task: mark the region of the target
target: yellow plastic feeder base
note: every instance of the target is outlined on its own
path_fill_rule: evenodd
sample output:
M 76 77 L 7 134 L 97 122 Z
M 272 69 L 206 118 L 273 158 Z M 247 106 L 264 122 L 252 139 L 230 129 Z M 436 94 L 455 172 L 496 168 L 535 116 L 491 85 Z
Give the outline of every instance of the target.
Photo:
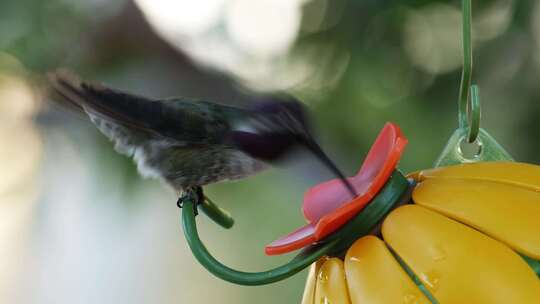
M 375 236 L 366 236 L 357 240 L 347 251 L 344 260 L 337 258 L 325 258 L 312 265 L 301 304 L 342 303 L 362 304 L 427 303 L 474 303 L 505 304 L 512 303 L 527 304 L 540 303 L 540 279 L 521 255 L 540 260 L 540 166 L 510 162 L 487 162 L 432 169 L 410 174 L 418 182 L 412 194 L 412 203 L 395 209 L 384 219 L 382 227 L 382 239 Z

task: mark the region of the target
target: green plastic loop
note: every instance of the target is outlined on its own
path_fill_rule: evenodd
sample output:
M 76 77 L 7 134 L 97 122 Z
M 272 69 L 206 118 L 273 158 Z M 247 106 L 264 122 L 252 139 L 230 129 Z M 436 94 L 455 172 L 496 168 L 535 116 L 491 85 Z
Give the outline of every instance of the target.
M 463 44 L 463 68 L 461 78 L 458 106 L 458 118 L 459 128 L 452 135 L 443 151 L 435 163 L 435 167 L 445 166 L 465 163 L 485 161 L 513 160 L 509 153 L 491 136 L 484 130 L 480 128 L 481 110 L 479 94 L 479 90 L 477 85 L 471 85 L 472 70 L 473 66 L 471 40 L 471 0 L 462 0 Z M 469 143 L 476 143 L 478 151 L 471 156 L 465 155 L 462 147 L 465 141 Z
M 471 82 L 473 65 L 471 38 L 471 0 L 462 0 L 462 8 L 463 32 L 462 36 L 463 42 L 463 68 L 461 78 L 458 107 L 459 111 L 458 118 L 460 128 L 467 130 L 467 139 L 470 144 L 476 140 L 479 133 L 480 123 L 480 115 L 481 111 L 480 106 L 478 90 L 478 86 L 475 85 L 471 86 Z
M 223 264 L 211 255 L 199 237 L 196 225 L 196 211 L 194 202 L 188 198 L 183 202 L 182 215 L 182 224 L 187 242 L 194 256 L 209 272 L 222 279 L 236 284 L 253 286 L 268 284 L 285 279 L 301 271 L 323 256 L 340 252 L 358 238 L 369 233 L 403 196 L 409 187 L 409 181 L 398 171 L 394 171 L 391 177 L 373 201 L 361 212 L 333 235 L 322 242 L 304 249 L 288 263 L 270 270 L 261 272 L 246 272 L 233 269 Z
M 480 127 L 481 112 L 480 105 L 479 90 L 477 85 L 472 85 L 471 87 L 470 106 L 467 110 L 468 115 L 466 128 L 468 132 L 467 133 L 467 139 L 468 143 L 473 143 L 477 138 L 479 133 Z

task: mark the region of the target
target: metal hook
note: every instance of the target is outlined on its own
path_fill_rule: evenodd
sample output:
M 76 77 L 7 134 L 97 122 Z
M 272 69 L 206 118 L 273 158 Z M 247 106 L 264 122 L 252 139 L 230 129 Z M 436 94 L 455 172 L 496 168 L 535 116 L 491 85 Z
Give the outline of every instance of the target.
M 463 49 L 464 53 L 463 60 L 463 68 L 462 72 L 458 105 L 459 111 L 458 118 L 460 128 L 467 130 L 467 140 L 470 144 L 477 139 L 480 127 L 480 118 L 481 112 L 479 99 L 478 86 L 473 84 L 471 87 L 472 69 L 473 65 L 471 39 L 471 21 L 472 17 L 471 8 L 471 0 L 462 0 L 463 42 Z

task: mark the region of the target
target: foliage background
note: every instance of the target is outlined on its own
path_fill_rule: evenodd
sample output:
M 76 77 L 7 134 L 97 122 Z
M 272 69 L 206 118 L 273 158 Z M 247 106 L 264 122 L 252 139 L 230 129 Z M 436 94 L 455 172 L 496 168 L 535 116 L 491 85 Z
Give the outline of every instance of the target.
M 253 92 L 286 91 L 299 97 L 312 109 L 322 144 L 346 173 L 354 174 L 375 136 L 387 120 L 398 123 L 411 141 L 399 166 L 406 172 L 431 166 L 455 126 L 461 58 L 459 1 L 290 0 L 120 1 L 90 0 L 5 0 L 0 2 L 0 303 L 262 303 L 298 303 L 302 293 L 304 275 L 298 275 L 286 281 L 264 287 L 241 287 L 215 279 L 194 261 L 183 239 L 173 192 L 156 181 L 141 180 L 130 160 L 115 153 L 111 144 L 82 117 L 58 109 L 44 96 L 44 73 L 65 66 L 89 78 L 144 95 L 158 97 L 180 95 L 233 104 L 245 104 Z M 540 3 L 533 1 L 495 0 L 473 2 L 475 81 L 479 84 L 483 110 L 482 125 L 518 160 L 539 164 L 540 66 Z M 263 245 L 303 223 L 299 204 L 307 187 L 330 177 L 326 171 L 309 159 L 290 169 L 278 168 L 240 182 L 208 186 L 207 194 L 234 214 L 238 225 L 226 232 L 201 217 L 201 232 L 213 252 L 229 265 L 246 270 L 262 270 L 279 264 L 291 257 L 264 257 Z

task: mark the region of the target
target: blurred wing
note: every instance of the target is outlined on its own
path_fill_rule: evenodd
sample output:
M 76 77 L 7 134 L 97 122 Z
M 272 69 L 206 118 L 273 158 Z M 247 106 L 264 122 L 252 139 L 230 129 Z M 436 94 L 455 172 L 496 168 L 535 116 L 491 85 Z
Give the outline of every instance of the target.
M 124 136 L 133 134 L 165 138 L 175 141 L 177 144 L 194 145 L 219 143 L 223 136 L 229 127 L 227 121 L 220 116 L 221 112 L 233 111 L 233 108 L 206 102 L 183 99 L 153 100 L 109 88 L 100 84 L 89 83 L 80 81 L 76 76 L 65 71 L 49 74 L 49 81 L 54 92 L 85 110 L 96 124 L 107 136 L 111 135 L 109 129 L 117 129 L 125 132 L 112 132 Z
M 61 101 L 64 106 L 68 106 L 72 108 L 78 108 L 87 113 L 91 120 L 102 133 L 115 143 L 115 149 L 119 152 L 131 156 L 133 155 L 137 146 L 142 144 L 156 134 L 152 130 L 140 122 L 137 122 L 131 117 L 118 113 L 119 104 L 125 103 L 127 95 L 114 92 L 103 88 L 99 89 L 83 83 L 75 76 L 64 71 L 47 75 L 53 92 L 61 97 Z M 137 100 L 138 103 L 143 103 L 140 97 L 133 97 L 132 100 Z M 98 96 L 106 94 L 98 94 L 98 91 L 107 92 L 108 96 Z M 105 104 L 106 100 L 110 104 Z

